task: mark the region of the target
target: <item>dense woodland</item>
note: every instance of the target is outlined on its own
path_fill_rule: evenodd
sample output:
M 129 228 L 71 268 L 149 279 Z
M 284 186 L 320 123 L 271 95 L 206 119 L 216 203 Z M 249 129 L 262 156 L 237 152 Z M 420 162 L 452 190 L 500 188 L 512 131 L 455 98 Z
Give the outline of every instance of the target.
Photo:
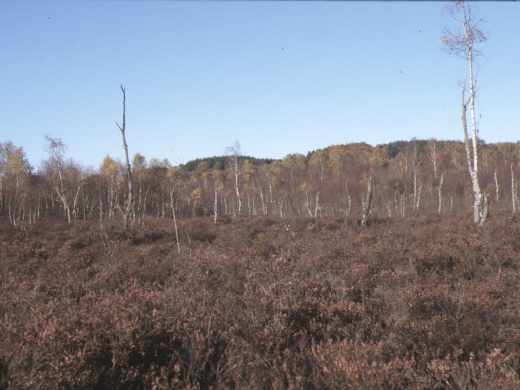
M 370 213 L 371 218 L 403 218 L 420 215 L 463 215 L 471 210 L 471 183 L 468 175 L 463 143 L 454 141 L 412 140 L 374 146 L 362 143 L 332 146 L 303 155 L 291 154 L 280 160 L 260 159 L 235 155 L 195 160 L 179 166 L 173 166 L 166 160 L 148 159 L 137 152 L 130 161 L 134 183 L 131 216 L 133 223 L 142 223 L 145 217 L 171 218 L 174 210 L 178 217 L 207 216 L 215 219 L 224 216 L 314 217 L 333 216 L 359 221 L 368 189 L 368 180 L 372 181 L 373 198 Z M 64 143 L 56 139 L 49 139 L 49 158 L 37 169 L 31 167 L 22 148 L 7 142 L 0 144 L 0 215 L 14 225 L 29 224 L 46 217 L 59 217 L 71 223 L 78 220 L 97 220 L 101 222 L 121 218 L 128 193 L 126 168 L 118 159 L 107 155 L 97 170 L 87 169 L 66 156 Z M 481 165 L 479 175 L 483 192 L 488 194 L 491 214 L 501 211 L 516 212 L 518 201 L 518 186 L 515 175 L 519 169 L 520 145 L 515 143 L 486 144 L 481 140 L 479 150 Z

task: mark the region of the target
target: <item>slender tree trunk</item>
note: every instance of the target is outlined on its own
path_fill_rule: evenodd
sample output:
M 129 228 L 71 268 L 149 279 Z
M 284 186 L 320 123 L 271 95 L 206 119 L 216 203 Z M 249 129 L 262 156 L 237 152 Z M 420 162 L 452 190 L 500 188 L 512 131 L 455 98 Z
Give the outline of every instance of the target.
M 442 173 L 440 179 L 438 187 L 438 206 L 437 210 L 439 215 L 443 214 L 442 213 L 442 195 L 443 195 L 442 191 L 444 180 L 444 173 Z
M 310 201 L 308 192 L 305 192 L 306 200 L 305 205 L 308 216 L 312 218 L 313 217 L 313 213 L 312 213 L 310 205 Z
M 474 223 L 480 225 L 484 223 L 487 216 L 487 199 L 485 199 L 483 204 L 483 198 L 479 183 L 478 172 L 478 144 L 476 122 L 474 110 L 474 96 L 470 96 L 470 107 L 473 124 L 472 145 L 470 143 L 468 134 L 467 115 L 467 105 L 465 99 L 464 91 L 463 89 L 462 98 L 462 113 L 461 117 L 464 134 L 464 140 L 468 169 L 472 184 L 473 198 L 474 200 L 473 205 Z M 473 79 L 470 75 L 470 94 L 474 95 Z M 472 74 L 472 60 L 470 60 L 470 55 L 468 55 L 468 62 L 470 65 L 470 74 Z
M 497 172 L 495 168 L 494 175 L 495 188 L 496 194 L 496 202 L 499 202 L 500 198 L 500 191 L 498 179 L 497 174 Z
M 101 196 L 99 198 L 99 221 L 102 226 L 103 220 L 103 204 Z
M 267 210 L 264 197 L 263 190 L 264 189 L 260 188 L 260 194 L 259 192 L 261 203 L 262 212 L 264 216 L 267 216 Z
M 422 185 L 419 185 L 419 189 L 418 190 L 416 202 L 414 206 L 415 206 L 415 210 L 419 210 L 420 206 L 422 190 Z
M 417 176 L 416 171 L 415 164 L 414 162 L 413 175 L 413 209 L 417 208 L 416 207 L 417 197 Z
M 367 224 L 371 209 L 373 194 L 373 177 L 369 176 L 367 187 L 367 192 L 362 200 L 362 211 L 361 226 L 366 226 Z
M 436 140 L 433 140 L 431 144 L 431 156 L 433 167 L 434 179 L 437 179 L 437 149 L 436 144 L 437 144 Z
M 346 216 L 348 219 L 351 215 L 351 211 L 352 201 L 351 195 L 347 195 L 347 201 Z
M 176 238 L 177 252 L 179 255 L 181 251 L 180 244 L 178 229 L 175 207 L 175 203 L 174 188 L 170 189 L 170 207 L 171 207 L 173 223 L 175 236 Z
M 511 163 L 510 167 L 511 171 L 511 179 L 512 207 L 512 211 L 514 215 L 516 212 L 516 204 L 517 196 L 516 192 L 515 175 L 513 164 Z
M 79 184 L 75 194 L 73 201 L 73 215 L 75 220 L 77 220 L 79 212 L 78 210 L 79 204 L 78 205 L 78 200 L 82 185 L 82 183 Z
M 124 220 L 125 228 L 128 228 L 130 215 L 133 207 L 133 186 L 132 169 L 130 163 L 127 140 L 126 139 L 126 88 L 122 85 L 120 86 L 123 98 L 122 103 L 123 107 L 122 118 L 122 123 L 120 126 L 116 121 L 116 125 L 117 125 L 122 135 L 123 145 L 125 156 L 126 167 L 128 179 L 128 193 L 127 197 L 126 208 L 123 216 Z
M 113 213 L 114 197 L 114 187 L 113 180 L 114 179 L 110 178 L 109 189 L 108 212 L 108 219 L 111 220 L 112 218 Z
M 240 196 L 239 185 L 239 171 L 238 160 L 238 156 L 235 155 L 234 160 L 234 165 L 235 185 L 235 190 L 237 205 L 237 214 L 240 215 L 241 213 L 242 204 Z
M 319 202 L 320 196 L 320 192 L 318 191 L 315 196 L 315 205 L 314 214 L 314 218 L 317 218 L 320 209 Z
M 214 224 L 218 223 L 217 222 L 218 216 L 218 192 L 215 188 L 214 195 L 214 208 L 213 206 L 214 212 Z
M 67 219 L 67 223 L 71 225 L 72 220 L 70 207 L 66 197 L 64 193 L 61 192 L 59 188 L 56 188 L 55 190 L 61 203 L 65 213 Z

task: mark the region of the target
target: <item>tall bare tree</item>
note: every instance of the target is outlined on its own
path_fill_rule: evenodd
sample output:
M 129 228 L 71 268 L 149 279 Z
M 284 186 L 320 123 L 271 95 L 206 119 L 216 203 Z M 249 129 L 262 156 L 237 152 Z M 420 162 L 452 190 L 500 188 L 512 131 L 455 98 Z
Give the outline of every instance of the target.
M 132 169 L 129 158 L 128 146 L 126 136 L 126 89 L 122 84 L 120 87 L 122 94 L 122 104 L 123 108 L 122 113 L 122 122 L 120 125 L 117 121 L 116 124 L 120 131 L 122 136 L 125 158 L 127 174 L 128 184 L 128 190 L 126 206 L 123 215 L 125 227 L 128 227 L 131 213 L 133 206 L 133 186 Z
M 456 1 L 452 7 L 451 11 L 453 18 L 458 23 L 458 27 L 456 31 L 446 30 L 441 39 L 451 54 L 464 57 L 466 61 L 466 78 L 462 88 L 462 102 L 461 106 L 462 116 L 462 123 L 467 163 L 470 177 L 472 183 L 474 222 L 480 226 L 485 222 L 487 215 L 487 195 L 482 193 L 479 181 L 479 169 L 478 136 L 479 132 L 476 111 L 476 106 L 477 84 L 475 72 L 475 59 L 479 54 L 476 46 L 486 40 L 486 36 L 479 27 L 479 22 L 474 19 L 470 5 L 464 1 Z M 469 113 L 471 123 L 471 143 L 469 138 L 468 124 L 467 117 Z M 466 90 L 470 93 L 466 100 Z

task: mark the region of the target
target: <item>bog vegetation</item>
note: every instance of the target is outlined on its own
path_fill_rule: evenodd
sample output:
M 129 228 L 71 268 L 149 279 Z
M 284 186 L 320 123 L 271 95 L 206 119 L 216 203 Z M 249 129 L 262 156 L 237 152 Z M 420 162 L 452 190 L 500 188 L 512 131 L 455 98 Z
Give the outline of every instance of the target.
M 520 385 L 520 268 L 519 221 L 516 217 L 492 218 L 482 227 L 455 216 L 434 216 L 374 221 L 366 228 L 341 218 L 221 218 L 216 225 L 208 218 L 180 219 L 178 228 L 185 243 L 179 255 L 169 221 L 147 218 L 144 229 L 124 229 L 121 224 L 76 223 L 71 227 L 64 223 L 40 222 L 24 228 L 4 225 L 0 228 L 0 334 L 1 389 L 221 389 L 518 389 Z

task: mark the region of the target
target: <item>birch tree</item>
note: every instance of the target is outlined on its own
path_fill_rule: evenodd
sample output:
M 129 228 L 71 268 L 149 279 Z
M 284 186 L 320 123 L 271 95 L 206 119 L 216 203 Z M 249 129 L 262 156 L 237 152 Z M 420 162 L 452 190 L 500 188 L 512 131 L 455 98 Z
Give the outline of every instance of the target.
M 437 211 L 440 216 L 442 213 L 442 199 L 443 191 L 442 193 L 444 181 L 444 173 L 442 173 L 440 177 L 440 178 L 438 186 L 438 204 Z
M 241 214 L 242 204 L 240 195 L 239 182 L 240 171 L 239 164 L 239 159 L 241 152 L 240 144 L 237 140 L 233 145 L 227 148 L 227 150 L 231 156 L 233 173 L 234 173 L 234 183 L 236 199 L 236 212 L 239 216 Z
M 45 137 L 48 143 L 48 148 L 50 156 L 49 158 L 48 165 L 50 172 L 52 186 L 61 203 L 65 213 L 69 225 L 72 221 L 72 216 L 70 206 L 70 201 L 67 190 L 65 179 L 65 163 L 64 159 L 65 149 L 65 145 L 61 139 L 48 136 Z
M 466 62 L 466 77 L 462 87 L 461 118 L 464 136 L 464 141 L 468 170 L 472 185 L 474 223 L 480 225 L 485 222 L 487 215 L 487 195 L 482 193 L 479 178 L 479 168 L 478 137 L 479 133 L 476 110 L 477 82 L 475 72 L 475 59 L 479 52 L 476 47 L 487 39 L 485 35 L 480 29 L 478 21 L 474 19 L 471 8 L 466 1 L 457 1 L 451 10 L 453 18 L 458 25 L 456 31 L 446 30 L 441 40 L 451 54 L 465 58 Z M 468 114 L 470 118 L 470 124 L 468 127 Z M 465 97 L 468 90 L 469 96 Z M 471 129 L 471 141 L 469 134 Z

